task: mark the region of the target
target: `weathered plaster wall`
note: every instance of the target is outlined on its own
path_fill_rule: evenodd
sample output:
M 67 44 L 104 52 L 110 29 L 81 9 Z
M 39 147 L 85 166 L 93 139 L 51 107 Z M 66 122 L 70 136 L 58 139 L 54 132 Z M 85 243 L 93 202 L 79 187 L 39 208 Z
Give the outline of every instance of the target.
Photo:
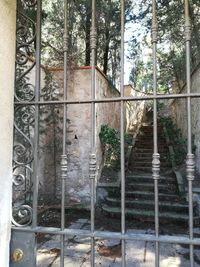
M 126 131 L 135 134 L 137 134 L 138 128 L 140 126 L 145 114 L 145 101 L 127 101 L 126 106 Z M 130 85 L 126 85 L 124 88 L 124 95 L 127 96 L 138 97 L 146 95 L 136 90 L 131 86 Z
M 13 0 L 1 0 L 0 3 L 0 57 L 1 61 L 0 66 L 0 137 L 0 208 L 0 253 L 1 257 L 0 261 L 0 265 L 4 267 L 9 267 L 9 248 L 10 232 L 11 210 L 11 199 L 12 191 L 11 193 L 12 177 L 12 144 L 13 122 L 13 102 L 14 80 L 15 42 L 16 2 Z
M 200 98 L 194 98 L 191 100 L 192 122 L 192 133 L 194 136 L 194 143 L 196 147 L 195 156 L 196 154 L 196 169 L 200 174 Z M 175 99 L 171 104 L 172 109 L 173 117 L 178 126 L 182 131 L 184 137 L 187 137 L 187 100 L 185 99 Z M 200 68 L 197 68 L 192 74 L 192 83 L 191 92 L 194 93 L 200 93 Z M 187 89 L 185 85 L 181 91 L 181 93 L 186 93 Z
M 68 165 L 68 177 L 66 183 L 67 204 L 73 204 L 77 203 L 86 204 L 90 204 L 89 163 L 89 156 L 91 149 L 91 104 L 71 104 L 67 106 L 67 143 Z M 56 188 L 56 195 L 59 200 L 60 196 L 61 190 L 60 170 L 59 163 L 60 160 L 62 140 L 62 131 L 53 132 L 53 128 L 62 130 L 62 116 L 63 112 L 62 108 L 57 108 L 58 116 L 59 117 L 53 127 L 49 127 L 43 138 L 46 136 L 46 140 L 42 140 L 45 145 L 46 143 L 46 149 L 50 148 L 50 153 L 45 153 L 41 162 L 44 165 L 42 173 L 44 182 L 51 188 Z M 120 121 L 120 103 L 116 103 L 102 103 L 96 104 L 96 141 L 97 169 L 98 171 L 97 180 L 101 170 L 103 162 L 101 144 L 99 138 L 99 132 L 102 124 L 108 124 L 114 128 L 119 129 Z M 68 100 L 82 100 L 91 98 L 91 70 L 88 66 L 87 67 L 79 68 L 69 73 L 67 95 Z M 104 75 L 96 68 L 96 98 L 103 98 L 119 96 L 119 92 L 117 90 L 110 87 L 108 82 Z M 59 99 L 60 97 L 62 100 L 63 76 L 63 69 L 52 69 L 51 71 L 60 91 Z M 56 138 L 56 149 L 53 144 Z M 53 166 L 53 161 L 56 160 L 56 164 Z
M 97 181 L 98 181 L 103 166 L 103 162 L 102 145 L 99 138 L 99 134 L 101 129 L 101 125 L 106 124 L 107 124 L 111 127 L 118 130 L 119 132 L 120 126 L 120 102 L 111 102 L 109 103 L 100 103 L 96 105 L 96 140 L 97 162 L 97 170 L 98 168 Z M 96 95 L 97 99 L 110 98 L 115 97 L 119 97 L 120 95 L 119 91 L 109 85 L 108 81 L 105 78 L 101 73 L 97 71 L 96 73 L 97 79 L 96 78 L 97 86 L 97 90 Z

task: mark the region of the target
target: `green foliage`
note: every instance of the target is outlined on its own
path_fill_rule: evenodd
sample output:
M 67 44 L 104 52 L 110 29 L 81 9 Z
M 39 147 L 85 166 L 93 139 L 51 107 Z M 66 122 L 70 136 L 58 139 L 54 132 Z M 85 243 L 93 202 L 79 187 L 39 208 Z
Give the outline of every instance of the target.
M 110 76 L 113 83 L 115 86 L 119 77 L 120 51 L 121 34 L 120 11 L 120 1 L 116 0 L 102 0 L 100 1 L 96 1 L 96 28 L 98 36 L 97 43 L 97 65 L 102 69 L 105 74 Z M 75 0 L 73 1 L 69 1 L 68 6 L 68 61 L 70 67 L 78 65 L 90 65 L 90 41 L 91 19 L 92 12 L 91 7 L 91 1 L 87 0 Z M 42 58 L 44 65 L 55 66 L 63 66 L 63 34 L 64 26 L 63 1 L 57 0 L 52 1 L 44 0 L 43 3 L 43 9 L 46 15 L 43 21 L 43 30 L 42 43 L 43 49 Z M 132 2 L 131 0 L 127 0 L 125 7 L 125 23 L 131 19 L 130 15 Z
M 163 109 L 165 106 L 166 105 L 162 102 L 157 102 L 157 108 L 158 112 L 163 110 Z
M 183 1 L 174 1 L 176 0 L 169 1 L 157 0 L 157 7 L 158 33 L 157 58 L 158 81 L 157 90 L 163 93 L 168 93 L 172 90 L 174 80 L 178 88 L 182 87 L 185 81 L 185 46 L 184 39 L 185 41 L 184 26 L 185 22 L 184 15 L 184 5 Z M 152 45 L 150 40 L 152 20 L 152 1 L 148 0 L 140 0 L 142 1 L 133 0 L 133 4 L 135 7 L 133 19 L 136 30 L 133 33 L 132 39 L 129 41 L 130 54 L 129 54 L 133 67 L 130 77 L 130 81 L 138 90 L 152 92 Z M 191 65 L 193 69 L 196 67 L 200 59 L 200 21 L 199 17 L 200 7 L 200 0 L 192 0 L 189 9 L 192 26 L 191 59 Z
M 125 148 L 130 145 L 132 144 L 132 139 L 133 139 L 131 135 L 129 133 L 125 133 L 124 135 L 125 147 Z
M 105 164 L 108 165 L 116 165 L 120 160 L 120 140 L 118 131 L 113 128 L 112 128 L 107 125 L 102 125 L 101 128 L 101 130 L 99 134 L 99 137 L 101 141 L 105 146 Z
M 121 156 L 120 149 L 120 141 L 119 132 L 115 129 L 106 124 L 101 126 L 101 130 L 99 134 L 99 137 L 101 141 L 104 146 L 105 158 L 105 165 L 109 165 L 114 167 L 118 167 L 120 162 L 120 154 Z M 130 145 L 132 142 L 132 137 L 127 133 L 125 133 L 124 136 L 125 146 L 125 150 L 127 149 L 128 145 Z
M 172 161 L 177 165 L 179 165 L 185 160 L 187 153 L 187 138 L 183 137 L 182 132 L 181 134 L 181 129 L 177 128 L 176 124 L 174 123 L 170 117 L 165 117 L 167 118 L 161 118 L 160 121 L 163 126 L 165 126 L 169 140 L 170 143 L 169 144 L 173 146 L 174 152 L 168 155 L 168 159 Z M 196 148 L 194 144 L 194 137 L 192 137 L 192 146 L 193 154 Z

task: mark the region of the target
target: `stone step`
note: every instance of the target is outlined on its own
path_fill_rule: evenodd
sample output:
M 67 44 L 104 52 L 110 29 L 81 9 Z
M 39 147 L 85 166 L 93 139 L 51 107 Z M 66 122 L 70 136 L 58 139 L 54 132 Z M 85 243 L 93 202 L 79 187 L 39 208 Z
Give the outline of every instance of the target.
M 135 191 L 137 190 L 133 190 L 127 189 L 129 190 L 125 190 L 125 193 L 126 199 L 139 200 L 154 200 L 154 192 L 150 192 L 141 190 Z M 183 200 L 178 194 L 170 193 L 160 193 L 159 191 L 159 201 L 167 201 L 176 202 L 183 201 Z M 114 198 L 121 198 L 121 194 L 120 189 L 114 189 L 114 190 L 110 188 L 109 190 L 108 188 L 108 196 Z
M 154 141 L 154 136 L 149 134 L 148 135 L 146 138 L 146 134 L 143 135 L 137 136 L 135 139 L 135 144 L 137 141 L 137 143 L 141 142 L 148 143 L 152 143 L 153 145 Z M 158 144 L 167 144 L 166 139 L 161 137 L 160 138 L 159 136 L 157 140 Z
M 153 125 L 143 125 L 145 126 L 141 126 L 140 129 L 141 130 L 151 130 L 152 132 L 153 128 Z M 158 129 L 162 130 L 163 129 L 162 125 L 157 125 L 157 129 L 160 130 Z
M 184 200 L 182 203 L 166 202 L 159 202 L 159 211 L 173 211 L 183 213 L 188 213 L 188 205 Z M 126 208 L 131 208 L 143 210 L 154 210 L 155 206 L 155 202 L 152 200 L 127 200 L 126 198 L 125 203 Z M 120 207 L 121 205 L 121 201 L 120 199 L 107 197 L 106 200 L 107 205 L 109 206 L 116 207 Z
M 148 167 L 152 167 L 152 161 L 148 161 L 140 160 L 133 159 L 131 163 L 130 161 L 131 166 L 136 167 L 143 167 L 141 166 Z M 172 166 L 170 162 L 160 162 L 160 166 L 162 167 L 166 167 L 170 168 Z
M 133 171 L 142 171 L 148 173 L 152 173 L 152 166 L 131 166 L 130 164 L 130 170 Z M 166 167 L 162 167 L 161 165 L 160 172 L 162 172 L 162 173 L 167 171 L 168 170 L 170 169 Z
M 127 174 L 125 179 L 127 180 L 125 181 L 129 181 L 135 183 L 133 182 L 138 183 L 148 183 L 152 182 L 153 183 L 154 181 L 152 177 L 152 175 L 148 175 L 142 174 L 141 175 L 135 174 Z M 170 176 L 166 177 L 160 177 L 159 181 L 158 181 L 159 183 L 164 185 L 167 184 L 176 184 L 176 179 L 172 177 L 168 177 Z
M 135 145 L 131 152 L 128 166 L 129 168 L 126 173 L 125 180 L 125 212 L 126 218 L 129 218 L 146 221 L 150 221 L 154 222 L 155 218 L 155 212 L 154 214 L 155 207 L 154 180 L 152 176 L 152 170 L 153 142 L 153 127 L 149 125 L 141 127 L 140 131 L 135 141 Z M 171 162 L 167 161 L 167 155 L 170 153 L 163 134 L 163 128 L 158 125 L 158 150 L 160 154 L 160 178 L 158 182 L 159 217 L 161 222 L 165 222 L 188 223 L 189 219 L 188 204 L 185 199 L 178 194 L 177 182 L 172 170 Z M 103 211 L 107 214 L 113 216 L 121 216 L 121 188 L 107 188 L 108 195 L 105 198 L 105 202 L 102 207 Z M 199 218 L 194 216 L 194 221 L 199 223 Z
M 149 199 L 153 200 L 154 198 L 155 197 L 153 192 L 137 191 L 126 191 L 126 193 L 125 193 L 127 198 L 138 199 Z M 180 201 L 181 199 L 177 194 L 169 193 L 159 193 L 159 201 Z
M 136 148 L 144 147 L 145 148 L 152 148 L 153 146 L 153 142 L 149 142 L 151 141 L 147 142 L 136 142 L 134 146 Z M 163 149 L 163 148 L 168 149 L 168 147 L 166 143 L 158 143 L 157 146 L 158 144 L 158 148 Z
M 153 137 L 153 129 L 143 129 L 139 132 L 139 136 L 145 136 L 149 138 L 149 137 Z M 158 136 L 164 137 L 163 136 L 163 131 L 162 130 L 158 130 L 157 132 Z
M 151 154 L 151 156 L 154 152 L 153 149 L 153 145 L 151 146 L 140 146 L 134 147 L 134 151 L 133 149 L 132 152 L 133 154 L 138 153 L 147 154 L 147 155 Z M 169 149 L 167 147 L 163 148 L 158 147 L 160 156 L 162 155 L 166 157 L 169 153 Z
M 149 130 L 153 131 L 153 127 L 154 129 L 153 125 L 145 125 L 141 127 L 140 126 L 140 130 Z M 157 125 L 157 129 L 160 130 L 164 129 L 163 128 L 163 126 L 161 125 Z
M 136 148 L 132 150 L 133 155 L 136 156 L 138 155 L 140 157 L 148 157 L 152 158 L 153 153 L 150 152 L 152 151 L 142 152 L 138 152 L 139 149 Z
M 159 212 L 159 218 L 161 223 L 172 223 L 170 222 L 179 223 L 184 223 L 188 224 L 189 218 L 188 214 L 182 214 L 175 212 L 166 212 L 163 211 Z M 148 210 L 143 210 L 127 208 L 125 210 L 125 214 L 126 218 L 138 219 L 144 221 L 154 221 L 155 219 L 155 215 L 154 211 Z M 111 207 L 103 204 L 102 209 L 107 215 L 120 217 L 121 215 L 121 208 L 119 207 Z M 199 217 L 195 216 L 194 217 L 194 223 L 197 224 L 199 223 Z
M 153 144 L 153 140 L 149 140 L 148 142 L 140 141 L 136 141 L 135 143 L 135 147 L 142 146 L 153 146 L 154 142 Z M 158 146 L 161 147 L 167 147 L 167 146 L 166 142 L 162 142 L 161 144 L 161 142 L 157 142 Z
M 149 134 L 148 136 L 144 135 L 138 135 L 135 139 L 136 143 L 138 141 L 143 141 L 149 143 L 147 142 L 153 141 L 153 136 L 152 134 L 149 138 Z M 166 139 L 164 137 L 160 136 L 158 136 L 158 143 L 161 142 L 161 143 L 165 143 L 166 145 Z
M 152 155 L 154 153 L 153 148 L 154 147 L 149 148 L 145 147 L 135 147 L 134 150 L 135 153 L 144 153 L 142 154 L 146 153 L 144 154 L 148 153 Z M 168 148 L 163 148 L 165 149 L 159 149 L 158 153 L 166 153 L 166 155 L 169 151 Z
M 133 183 L 128 182 L 127 184 L 126 182 L 126 189 L 133 191 L 141 191 L 150 192 L 154 192 L 154 183 Z M 162 184 L 158 184 L 158 189 L 159 193 L 172 193 L 176 194 L 177 192 L 177 187 L 175 185 L 171 184 L 172 185 Z
M 140 127 L 139 134 L 139 135 L 145 132 L 153 134 L 153 127 L 142 127 L 141 129 Z M 156 130 L 159 132 L 163 133 L 163 127 L 160 127 Z
M 140 157 L 133 155 L 132 160 L 131 158 L 130 163 L 131 161 L 136 162 L 145 162 L 152 163 L 152 159 L 154 158 L 150 157 Z M 170 164 L 171 167 L 171 162 L 163 158 L 160 159 L 161 164 L 166 163 Z
M 153 157 L 153 153 L 150 152 L 146 153 L 139 153 L 133 150 L 132 155 L 133 158 L 136 159 L 149 159 L 149 161 L 151 161 Z M 160 160 L 167 160 L 167 156 L 162 154 L 160 154 Z
M 147 163 L 152 162 L 152 157 L 136 157 L 135 154 L 129 162 L 131 163 L 132 162 L 149 162 Z

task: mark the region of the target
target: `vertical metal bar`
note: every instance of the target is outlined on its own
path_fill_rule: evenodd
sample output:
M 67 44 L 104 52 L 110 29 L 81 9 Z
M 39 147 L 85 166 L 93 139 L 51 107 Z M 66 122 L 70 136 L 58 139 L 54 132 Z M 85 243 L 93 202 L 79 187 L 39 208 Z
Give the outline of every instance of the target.
M 124 122 L 125 118 L 124 103 L 122 100 L 120 103 L 121 114 L 120 115 L 120 133 L 121 153 L 121 230 L 122 234 L 125 234 L 125 161 L 124 152 L 125 154 L 124 147 Z M 124 21 L 125 13 L 125 7 L 124 0 L 121 0 L 121 50 L 120 57 L 121 55 L 120 74 L 120 89 L 121 97 L 124 97 L 124 40 L 125 20 Z M 126 244 L 125 240 L 121 240 L 122 248 L 122 267 L 126 267 L 126 255 L 125 257 Z
M 160 156 L 158 152 L 158 145 L 157 141 L 158 137 L 157 128 L 157 102 L 156 98 L 154 98 L 153 101 L 153 140 L 154 148 L 152 166 L 152 170 L 154 182 L 154 188 L 155 210 L 155 234 L 157 238 L 159 235 L 159 207 L 158 188 L 158 184 L 160 168 Z M 156 0 L 152 0 L 152 38 L 153 60 L 153 93 L 154 97 L 157 95 L 157 33 L 158 31 L 156 13 Z M 155 267 L 159 267 L 159 242 L 156 242 L 155 261 Z
M 34 151 L 33 172 L 33 211 L 32 228 L 37 227 L 38 219 L 37 220 L 38 206 L 38 187 L 39 183 L 38 170 L 38 163 L 39 141 L 39 106 L 37 103 L 35 106 L 35 115 L 34 136 Z M 36 65 L 35 86 L 35 101 L 38 102 L 40 101 L 40 97 L 41 75 L 40 71 L 41 61 L 41 17 L 42 5 L 41 0 L 37 0 L 37 9 L 36 30 L 37 30 L 36 37 Z M 37 245 L 35 241 L 34 256 L 34 263 L 36 267 L 36 263 Z
M 96 141 L 95 134 L 95 128 L 96 122 L 95 118 L 96 108 L 94 101 L 91 105 L 91 151 L 89 163 L 90 180 L 91 196 L 91 232 L 94 233 L 95 227 L 95 186 L 96 166 L 96 150 L 95 145 Z M 91 40 L 91 93 L 91 98 L 95 100 L 96 94 L 96 81 L 95 77 L 96 67 L 95 69 L 96 61 L 96 44 L 97 40 L 96 25 L 96 0 L 92 0 L 92 20 L 90 36 Z M 91 239 L 91 266 L 94 267 L 95 265 L 95 240 L 93 236 Z
M 33 177 L 33 190 L 34 188 L 33 195 L 33 219 L 32 226 L 35 227 L 37 226 L 37 218 L 38 198 L 38 182 L 39 184 L 38 177 L 38 149 L 39 143 L 38 145 L 39 139 L 39 106 L 37 103 L 35 106 L 35 118 L 34 139 L 34 156 Z M 36 66 L 35 91 L 35 101 L 38 102 L 40 101 L 40 78 L 41 54 L 41 6 L 41 2 L 42 1 L 38 0 L 37 5 L 37 24 L 36 45 Z
M 194 156 L 192 153 L 192 133 L 191 126 L 192 128 L 191 115 L 191 98 L 189 95 L 187 98 L 187 123 L 188 131 L 187 136 L 188 134 L 187 149 L 187 155 L 186 168 L 188 183 L 189 205 L 189 236 L 192 241 L 193 237 L 193 200 L 192 183 L 194 179 L 194 171 L 195 167 L 194 160 Z M 186 53 L 186 67 L 187 89 L 187 94 L 191 94 L 191 73 L 190 75 L 191 69 L 190 61 L 191 55 L 191 24 L 189 12 L 189 0 L 185 0 L 185 31 Z M 190 244 L 190 266 L 193 267 L 194 265 L 194 248 L 192 244 Z
M 63 109 L 63 142 L 62 146 L 61 167 L 61 188 L 62 186 L 61 193 L 61 230 L 64 230 L 65 226 L 65 189 L 67 174 L 67 162 L 66 147 L 66 143 L 67 113 L 67 104 L 64 104 Z M 66 100 L 67 98 L 67 58 L 68 30 L 68 1 L 64 0 L 64 30 L 63 41 L 64 61 L 64 74 L 63 95 L 63 99 Z M 65 237 L 63 234 L 61 237 L 61 245 L 60 266 L 64 267 L 64 241 Z

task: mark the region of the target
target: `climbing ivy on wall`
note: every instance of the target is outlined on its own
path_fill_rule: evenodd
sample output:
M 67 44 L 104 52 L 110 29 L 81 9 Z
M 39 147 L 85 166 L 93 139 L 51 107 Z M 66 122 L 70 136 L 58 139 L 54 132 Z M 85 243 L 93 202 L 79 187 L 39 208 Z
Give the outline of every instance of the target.
M 176 165 L 180 165 L 185 160 L 187 153 L 187 138 L 185 138 L 182 134 L 181 129 L 177 127 L 177 126 L 170 117 L 165 117 L 167 118 L 161 118 L 160 121 L 162 125 L 166 128 L 167 134 L 170 141 L 170 143 L 169 144 L 173 146 L 174 151 L 173 154 L 169 154 L 168 156 L 169 160 L 173 161 Z M 196 148 L 194 144 L 194 135 L 192 138 L 192 148 L 194 154 Z
M 120 154 L 121 156 L 120 147 L 120 137 L 119 131 L 113 128 L 106 124 L 105 125 L 101 125 L 101 129 L 99 135 L 100 140 L 103 145 L 105 164 L 105 165 L 109 165 L 114 167 L 118 167 L 120 163 Z M 127 133 L 124 134 L 125 144 L 125 152 L 127 148 L 131 143 L 132 141 L 132 137 Z

